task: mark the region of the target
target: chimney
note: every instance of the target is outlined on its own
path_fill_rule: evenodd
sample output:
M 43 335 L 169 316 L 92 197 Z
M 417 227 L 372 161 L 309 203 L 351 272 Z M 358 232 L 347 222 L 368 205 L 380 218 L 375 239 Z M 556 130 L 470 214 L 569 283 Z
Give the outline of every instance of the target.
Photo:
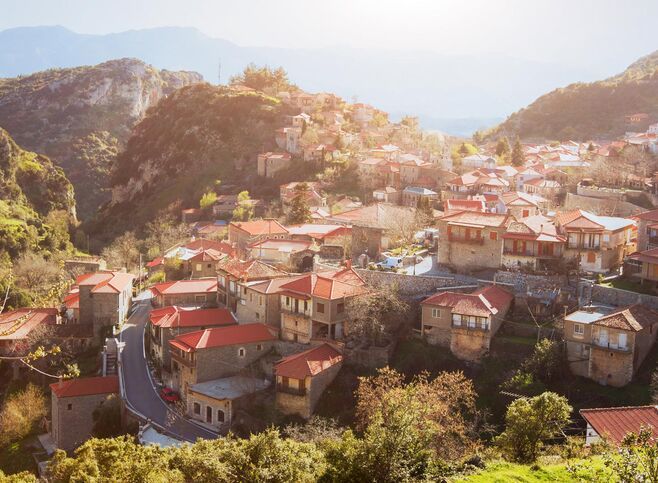
M 60 389 L 63 388 L 63 376 L 60 375 L 58 379 L 59 379 L 58 382 L 58 386 Z
M 345 259 L 345 266 L 347 269 L 351 269 L 352 267 L 352 263 L 351 259 L 347 259 L 346 261 Z

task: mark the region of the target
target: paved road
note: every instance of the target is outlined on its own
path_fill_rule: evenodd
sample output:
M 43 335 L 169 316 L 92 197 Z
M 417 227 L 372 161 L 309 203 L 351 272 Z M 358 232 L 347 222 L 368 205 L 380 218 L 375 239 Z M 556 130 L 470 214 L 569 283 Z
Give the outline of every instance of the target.
M 154 422 L 166 428 L 171 435 L 183 440 L 194 441 L 198 438 L 217 438 L 216 434 L 188 421 L 172 411 L 157 393 L 151 382 L 144 354 L 143 343 L 143 335 L 151 307 L 149 299 L 143 297 L 137 302 L 138 306 L 134 313 L 124 325 L 120 339 L 126 343 L 122 353 L 122 371 L 125 387 L 127 403 L 135 410 Z

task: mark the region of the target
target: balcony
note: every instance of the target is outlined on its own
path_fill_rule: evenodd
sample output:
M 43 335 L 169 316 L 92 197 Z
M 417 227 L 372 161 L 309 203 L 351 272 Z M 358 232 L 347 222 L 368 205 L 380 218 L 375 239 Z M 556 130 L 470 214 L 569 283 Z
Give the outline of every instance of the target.
M 280 392 L 292 395 L 299 396 L 305 396 L 306 394 L 306 389 L 304 388 L 294 388 L 289 386 L 285 386 L 282 384 L 277 384 L 277 391 Z
M 458 235 L 450 234 L 448 237 L 449 242 L 463 243 L 467 244 L 480 245 L 484 244 L 484 237 L 468 237 Z
M 282 304 L 281 311 L 281 312 L 294 317 L 295 318 L 299 318 L 310 319 L 311 317 L 310 315 L 301 310 L 296 309 L 291 307 L 287 307 L 283 305 Z
M 183 357 L 179 355 L 174 352 L 171 352 L 171 356 L 172 360 L 176 361 L 181 364 L 187 367 L 195 367 L 195 361 L 190 360 Z
M 455 329 L 461 329 L 469 331 L 489 332 L 489 324 L 485 324 L 485 327 L 480 324 L 457 324 L 453 322 L 452 324 L 452 328 Z
M 608 341 L 602 341 L 598 338 L 594 338 L 592 342 L 595 347 L 610 350 L 621 352 L 625 352 L 626 353 L 631 352 L 631 348 L 627 345 L 622 346 L 617 343 L 613 343 Z

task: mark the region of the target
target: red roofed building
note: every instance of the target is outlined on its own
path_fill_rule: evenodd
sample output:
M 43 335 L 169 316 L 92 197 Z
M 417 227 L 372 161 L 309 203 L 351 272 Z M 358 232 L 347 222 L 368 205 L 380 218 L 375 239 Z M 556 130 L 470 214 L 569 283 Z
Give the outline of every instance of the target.
M 364 294 L 368 292 L 363 280 L 351 269 L 306 274 L 280 286 L 279 291 L 281 298 L 281 335 L 284 340 L 307 343 L 316 338 L 341 339 L 348 328 L 343 326 L 347 320 L 346 302 L 352 297 Z
M 326 387 L 332 383 L 342 366 L 343 358 L 342 353 L 330 344 L 325 343 L 303 352 L 291 355 L 280 360 L 274 367 L 274 371 L 276 378 L 276 405 L 278 410 L 285 414 L 297 414 L 306 419 L 311 417 L 320 398 Z
M 217 291 L 218 285 L 216 277 L 211 278 L 207 278 L 159 283 L 150 288 L 153 295 L 152 304 L 157 307 L 161 307 L 175 305 L 189 305 L 209 307 L 217 305 Z
M 126 319 L 132 303 L 132 289 L 134 276 L 128 273 L 111 271 L 84 274 L 78 277 L 76 283 L 79 289 L 79 324 L 92 324 L 94 335 L 100 338 L 104 328 L 120 324 Z
M 422 311 L 422 334 L 430 344 L 449 347 L 453 354 L 461 359 L 472 361 L 478 361 L 489 351 L 491 340 L 500 327 L 514 300 L 513 294 L 497 285 L 492 285 L 477 290 L 469 294 L 450 292 L 441 292 L 426 299 L 421 303 Z
M 549 269 L 555 268 L 557 261 L 562 258 L 566 242 L 566 237 L 559 234 L 552 220 L 542 215 L 537 215 L 519 219 L 519 221 L 512 221 L 503 235 L 503 250 L 502 265 L 509 269 L 527 268 L 533 270 Z
M 51 436 L 56 448 L 71 452 L 92 436 L 94 424 L 93 412 L 112 398 L 118 398 L 119 390 L 119 376 L 104 376 L 72 379 L 55 383 L 50 385 L 52 396 L 52 415 Z
M 485 203 L 483 200 L 467 199 L 448 199 L 444 201 L 444 214 L 449 215 L 457 213 L 464 211 L 485 212 L 486 210 Z
M 649 429 L 655 437 L 658 432 L 658 406 L 635 406 L 633 407 L 622 407 L 581 409 L 580 413 L 587 423 L 586 441 L 587 445 L 604 441 L 619 447 L 628 433 L 639 434 L 641 429 Z
M 51 326 L 57 324 L 58 312 L 57 308 L 22 308 L 16 310 L 4 312 L 0 314 L 0 355 L 22 355 L 29 350 L 29 337 L 35 331 L 44 326 Z
M 288 230 L 276 220 L 272 219 L 263 219 L 244 222 L 231 222 L 228 229 L 229 241 L 237 250 L 237 257 L 244 258 L 246 254 L 248 245 L 264 239 L 284 239 L 288 238 Z
M 188 309 L 176 306 L 169 306 L 149 312 L 149 331 L 148 348 L 159 367 L 171 372 L 169 341 L 179 335 L 194 331 L 203 330 L 207 328 L 237 325 L 237 321 L 233 314 L 226 308 Z
M 249 324 L 212 328 L 183 334 L 169 341 L 172 363 L 172 387 L 180 390 L 184 397 L 187 393 L 188 387 L 197 383 L 242 374 L 244 370 L 272 349 L 277 338 L 276 331 L 262 323 Z
M 459 269 L 466 270 L 488 268 L 497 268 L 501 267 L 502 257 L 503 237 L 510 220 L 509 216 L 505 214 L 483 213 L 468 211 L 464 211 L 444 216 L 438 220 L 439 238 L 438 262 Z

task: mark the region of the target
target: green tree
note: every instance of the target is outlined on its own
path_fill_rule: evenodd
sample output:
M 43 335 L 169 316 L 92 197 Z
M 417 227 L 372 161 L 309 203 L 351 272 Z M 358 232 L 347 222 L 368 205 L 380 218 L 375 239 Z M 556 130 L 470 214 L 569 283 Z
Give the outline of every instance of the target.
M 38 424 L 47 413 L 46 400 L 42 390 L 33 384 L 29 384 L 25 389 L 10 396 L 3 405 L 0 411 L 0 447 L 23 438 L 35 430 Z
M 525 162 L 525 154 L 518 135 L 512 149 L 511 157 L 511 161 L 512 165 L 517 166 L 523 166 Z
M 102 438 L 106 438 L 118 436 L 122 434 L 121 413 L 121 407 L 120 402 L 116 396 L 110 396 L 103 404 L 93 411 L 92 416 L 94 423 L 92 433 L 95 437 Z
M 416 208 L 416 212 L 417 216 L 421 225 L 428 226 L 433 224 L 434 220 L 434 211 L 430 199 L 426 197 L 419 197 Z
M 643 427 L 638 434 L 630 433 L 624 439 L 621 446 L 618 451 L 614 453 L 609 452 L 604 455 L 605 465 L 611 469 L 621 482 L 627 483 L 640 482 L 658 483 L 658 440 L 654 439 L 652 429 Z
M 212 207 L 216 203 L 217 199 L 217 195 L 214 191 L 210 190 L 203 194 L 199 202 L 200 209 L 206 210 Z
M 506 159 L 510 153 L 510 146 L 509 141 L 507 137 L 503 137 L 498 140 L 495 150 L 495 154 L 502 159 Z
M 347 311 L 350 317 L 349 336 L 369 344 L 380 344 L 398 328 L 401 321 L 409 308 L 408 304 L 401 299 L 395 287 L 389 285 L 376 292 L 361 295 L 349 298 L 347 302 Z
M 289 208 L 286 220 L 288 224 L 301 224 L 310 222 L 312 220 L 310 208 L 308 202 L 308 196 L 310 192 L 308 184 L 304 182 L 295 185 L 295 193 L 289 204 Z
M 565 397 L 556 394 L 552 392 L 544 392 L 543 394 L 530 398 L 520 398 L 513 401 L 508 407 L 505 418 L 505 431 L 495 440 L 508 459 L 521 462 L 531 462 L 536 460 L 543 445 L 544 441 L 559 436 L 564 428 L 568 423 L 572 408 Z
M 247 221 L 253 218 L 254 210 L 253 204 L 248 191 L 245 190 L 239 193 L 237 199 L 237 206 L 234 210 L 232 216 L 234 221 Z
M 273 94 L 296 87 L 289 82 L 286 71 L 281 67 L 273 69 L 267 66 L 259 67 L 250 62 L 241 74 L 231 77 L 230 84 L 239 84 L 257 90 Z

